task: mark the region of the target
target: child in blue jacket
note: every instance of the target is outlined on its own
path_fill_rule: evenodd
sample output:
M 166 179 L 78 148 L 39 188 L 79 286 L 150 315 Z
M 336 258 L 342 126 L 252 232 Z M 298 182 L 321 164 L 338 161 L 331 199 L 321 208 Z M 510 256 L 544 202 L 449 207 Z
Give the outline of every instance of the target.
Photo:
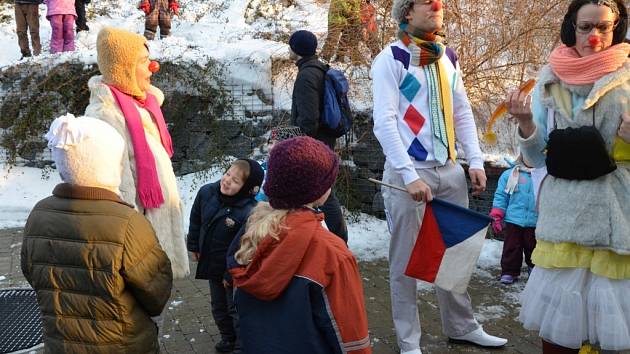
M 494 197 L 493 206 L 490 215 L 493 219 L 492 227 L 495 234 L 501 233 L 503 229 L 502 221 L 505 221 L 505 233 L 503 249 L 501 260 L 501 273 L 500 282 L 506 284 L 511 284 L 517 280 L 520 274 L 524 254 L 530 272 L 534 265 L 531 260 L 531 255 L 536 245 L 535 234 L 535 229 L 537 218 L 536 205 L 533 185 L 531 175 L 532 168 L 519 156 L 513 167 L 505 171 L 500 177 Z
M 257 203 L 255 197 L 259 190 L 263 180 L 264 173 L 258 162 L 250 159 L 235 160 L 219 181 L 204 185 L 199 191 L 195 199 L 190 216 L 190 223 L 187 241 L 187 250 L 193 253 L 193 258 L 198 261 L 196 279 L 208 279 L 210 288 L 211 304 L 212 315 L 221 335 L 221 341 L 214 346 L 217 351 L 223 353 L 239 351 L 238 338 L 238 320 L 232 299 L 233 291 L 231 284 L 226 281 L 226 255 L 229 245 L 240 230 L 245 227 L 250 212 Z

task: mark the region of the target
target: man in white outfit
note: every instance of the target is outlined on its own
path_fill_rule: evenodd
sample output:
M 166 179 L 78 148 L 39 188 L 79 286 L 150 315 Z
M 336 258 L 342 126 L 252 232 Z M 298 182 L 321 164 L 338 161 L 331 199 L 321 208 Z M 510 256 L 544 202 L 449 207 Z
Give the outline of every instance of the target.
M 402 354 L 420 354 L 420 339 L 421 333 L 417 305 L 416 279 L 405 276 L 404 272 L 419 231 L 426 202 L 436 197 L 467 207 L 468 203 L 467 185 L 463 168 L 456 162 L 455 135 L 470 166 L 469 172 L 475 194 L 485 190 L 486 178 L 473 115 L 464 87 L 455 53 L 441 43 L 441 38 L 434 33 L 441 29 L 443 24 L 442 2 L 438 0 L 394 0 L 392 15 L 400 23 L 399 40 L 389 45 L 376 57 L 372 66 L 374 108 L 373 112 L 374 132 L 383 149 L 386 159 L 383 180 L 388 183 L 406 187 L 407 193 L 383 187 L 383 195 L 391 237 L 389 258 L 392 313 L 400 349 Z M 508 340 L 487 334 L 475 319 L 469 295 L 451 292 L 436 287 L 444 334 L 454 343 L 468 343 L 485 347 L 502 347 Z

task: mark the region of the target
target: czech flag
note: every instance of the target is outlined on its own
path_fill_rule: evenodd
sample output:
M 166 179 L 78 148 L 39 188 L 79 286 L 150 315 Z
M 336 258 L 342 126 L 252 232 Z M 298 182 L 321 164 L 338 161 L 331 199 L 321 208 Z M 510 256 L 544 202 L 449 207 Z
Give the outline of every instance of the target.
M 444 290 L 462 293 L 466 291 L 472 273 L 476 266 L 485 238 L 486 232 L 491 220 L 488 216 L 475 212 L 463 207 L 438 199 L 433 199 L 431 203 L 427 203 L 422 224 L 418 236 L 405 272 L 407 276 L 433 283 Z

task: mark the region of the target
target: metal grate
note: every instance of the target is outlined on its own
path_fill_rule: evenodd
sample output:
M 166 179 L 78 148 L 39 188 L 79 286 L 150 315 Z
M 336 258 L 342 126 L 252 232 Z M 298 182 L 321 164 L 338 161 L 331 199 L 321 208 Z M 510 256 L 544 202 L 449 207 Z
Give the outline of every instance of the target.
M 42 325 L 40 312 L 37 301 L 35 291 L 28 289 L 13 289 L 9 290 L 0 290 L 0 353 L 8 353 L 20 350 L 31 348 L 42 342 Z

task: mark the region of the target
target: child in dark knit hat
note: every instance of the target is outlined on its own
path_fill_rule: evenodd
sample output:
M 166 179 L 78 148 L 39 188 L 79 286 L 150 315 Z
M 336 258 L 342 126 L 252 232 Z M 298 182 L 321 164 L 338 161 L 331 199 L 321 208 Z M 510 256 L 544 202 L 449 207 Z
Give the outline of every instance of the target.
M 234 299 L 238 312 L 243 351 L 247 353 L 263 353 L 286 354 L 292 353 L 311 354 L 327 352 L 359 354 L 371 353 L 361 279 L 355 258 L 342 240 L 321 225 L 323 216 L 316 208 L 327 200 L 338 172 L 338 159 L 332 150 L 323 143 L 310 137 L 301 136 L 278 142 L 270 152 L 265 188 L 269 203 L 259 202 L 248 220 L 244 235 L 234 240 L 228 252 L 228 268 L 233 278 L 235 289 Z
M 239 352 L 238 337 L 238 320 L 233 303 L 232 287 L 226 275 L 226 253 L 230 244 L 241 228 L 244 228 L 249 214 L 256 204 L 255 197 L 263 181 L 264 173 L 258 162 L 250 159 L 235 160 L 219 181 L 205 185 L 199 190 L 193 205 L 190 216 L 190 223 L 187 244 L 189 250 L 198 262 L 196 274 L 196 279 L 209 279 L 212 315 L 221 335 L 221 341 L 214 346 L 218 352 Z

